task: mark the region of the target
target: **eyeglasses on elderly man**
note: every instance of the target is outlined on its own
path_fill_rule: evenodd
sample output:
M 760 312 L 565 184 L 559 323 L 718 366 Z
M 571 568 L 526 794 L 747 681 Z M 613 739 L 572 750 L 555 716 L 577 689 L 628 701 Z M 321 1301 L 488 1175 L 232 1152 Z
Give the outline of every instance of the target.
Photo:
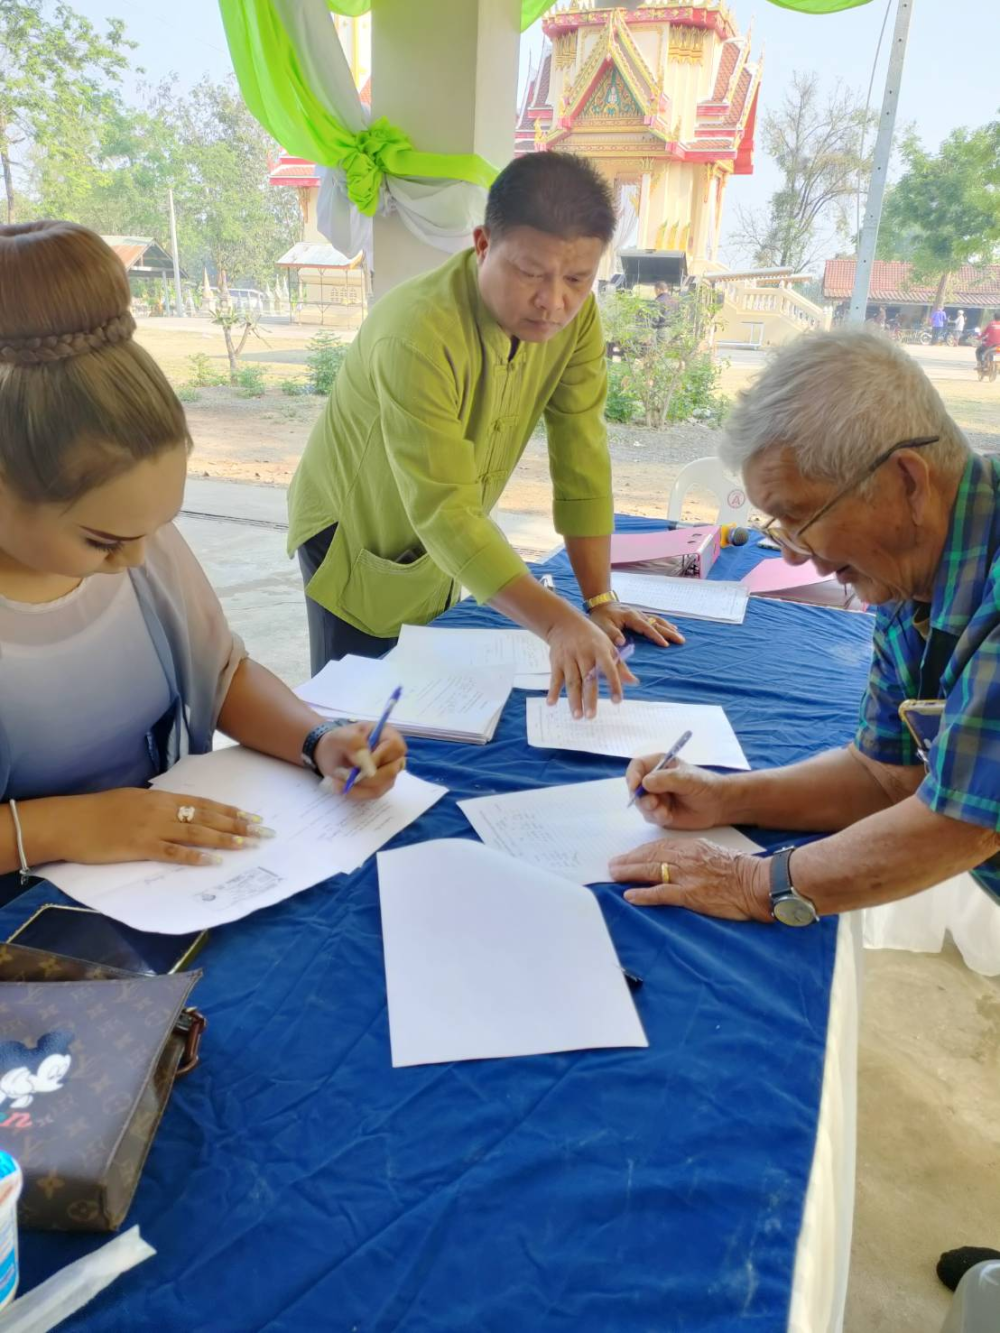
M 901 450 L 922 448 L 938 442 L 941 436 L 934 435 L 906 439 L 895 444 L 879 454 L 871 464 L 856 478 L 843 487 L 795 530 L 790 530 L 772 516 L 763 526 L 762 531 L 783 549 L 796 556 L 812 559 L 817 555 L 810 545 L 803 540 L 804 533 L 822 519 L 843 499 L 859 488 L 875 474 L 882 465 Z

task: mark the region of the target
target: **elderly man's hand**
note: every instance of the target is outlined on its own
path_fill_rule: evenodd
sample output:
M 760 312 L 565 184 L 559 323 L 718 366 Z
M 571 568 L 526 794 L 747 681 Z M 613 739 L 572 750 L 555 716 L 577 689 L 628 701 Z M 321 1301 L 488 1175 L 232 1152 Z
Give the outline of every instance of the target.
M 725 779 L 704 769 L 675 760 L 657 773 L 651 772 L 662 756 L 654 755 L 632 760 L 627 769 L 626 780 L 630 793 L 634 793 L 641 783 L 648 794 L 637 799 L 637 805 L 646 820 L 661 827 L 685 830 L 699 830 L 733 822 L 725 813 Z
M 650 884 L 655 887 L 629 889 L 623 896 L 634 905 L 684 907 L 702 914 L 726 919 L 771 922 L 768 861 L 743 853 L 735 853 L 702 840 L 685 842 L 663 839 L 642 846 L 612 860 L 609 867 L 615 882 Z M 669 882 L 664 882 L 664 866 Z

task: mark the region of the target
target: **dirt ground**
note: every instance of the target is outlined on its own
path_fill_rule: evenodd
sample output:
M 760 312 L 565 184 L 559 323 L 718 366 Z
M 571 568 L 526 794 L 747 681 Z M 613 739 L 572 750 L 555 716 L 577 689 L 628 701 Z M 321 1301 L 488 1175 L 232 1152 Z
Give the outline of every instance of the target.
M 306 379 L 307 341 L 316 330 L 277 325 L 263 329 L 267 345 L 256 339 L 250 343 L 242 360 L 263 370 L 268 387 L 264 398 L 247 398 L 226 387 L 199 388 L 196 401 L 185 404 L 195 443 L 192 474 L 215 478 L 288 485 L 324 399 L 282 394 L 281 381 Z M 622 512 L 663 515 L 673 479 L 689 460 L 715 453 L 717 433 L 695 423 L 652 432 L 636 425 L 610 425 L 617 508 Z M 1000 384 L 979 384 L 970 373 L 971 350 L 957 349 L 931 372 L 946 404 L 977 450 L 1000 451 Z M 179 320 L 144 320 L 138 338 L 158 360 L 175 386 L 191 380 L 190 355 L 207 354 L 221 373 L 227 368 L 220 331 L 194 320 L 189 328 L 178 328 Z M 504 495 L 503 508 L 518 512 L 547 512 L 552 504 L 544 438 L 540 434 L 532 440 Z M 757 374 L 759 365 L 733 361 L 723 372 L 723 390 L 733 397 Z

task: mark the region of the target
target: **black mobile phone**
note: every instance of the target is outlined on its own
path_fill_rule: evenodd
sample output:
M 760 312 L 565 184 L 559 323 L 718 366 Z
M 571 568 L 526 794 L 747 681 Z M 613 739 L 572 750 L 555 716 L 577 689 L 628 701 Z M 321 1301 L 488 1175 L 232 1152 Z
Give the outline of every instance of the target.
M 905 700 L 899 707 L 899 716 L 913 737 L 920 759 L 926 763 L 930 749 L 936 738 L 943 719 L 945 704 L 944 700 Z
M 140 931 L 121 924 L 91 909 L 49 904 L 40 909 L 11 935 L 8 942 L 81 960 L 148 975 L 167 974 L 185 969 L 207 940 L 207 931 L 178 936 Z

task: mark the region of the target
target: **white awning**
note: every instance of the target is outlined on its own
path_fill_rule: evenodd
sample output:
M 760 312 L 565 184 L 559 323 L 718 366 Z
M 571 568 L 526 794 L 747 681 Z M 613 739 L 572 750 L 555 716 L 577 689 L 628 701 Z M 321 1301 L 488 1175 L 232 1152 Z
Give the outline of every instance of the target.
M 299 242 L 275 263 L 279 267 L 328 269 L 332 268 L 351 269 L 361 261 L 361 254 L 356 255 L 353 259 L 349 259 L 331 244 L 325 243 Z

